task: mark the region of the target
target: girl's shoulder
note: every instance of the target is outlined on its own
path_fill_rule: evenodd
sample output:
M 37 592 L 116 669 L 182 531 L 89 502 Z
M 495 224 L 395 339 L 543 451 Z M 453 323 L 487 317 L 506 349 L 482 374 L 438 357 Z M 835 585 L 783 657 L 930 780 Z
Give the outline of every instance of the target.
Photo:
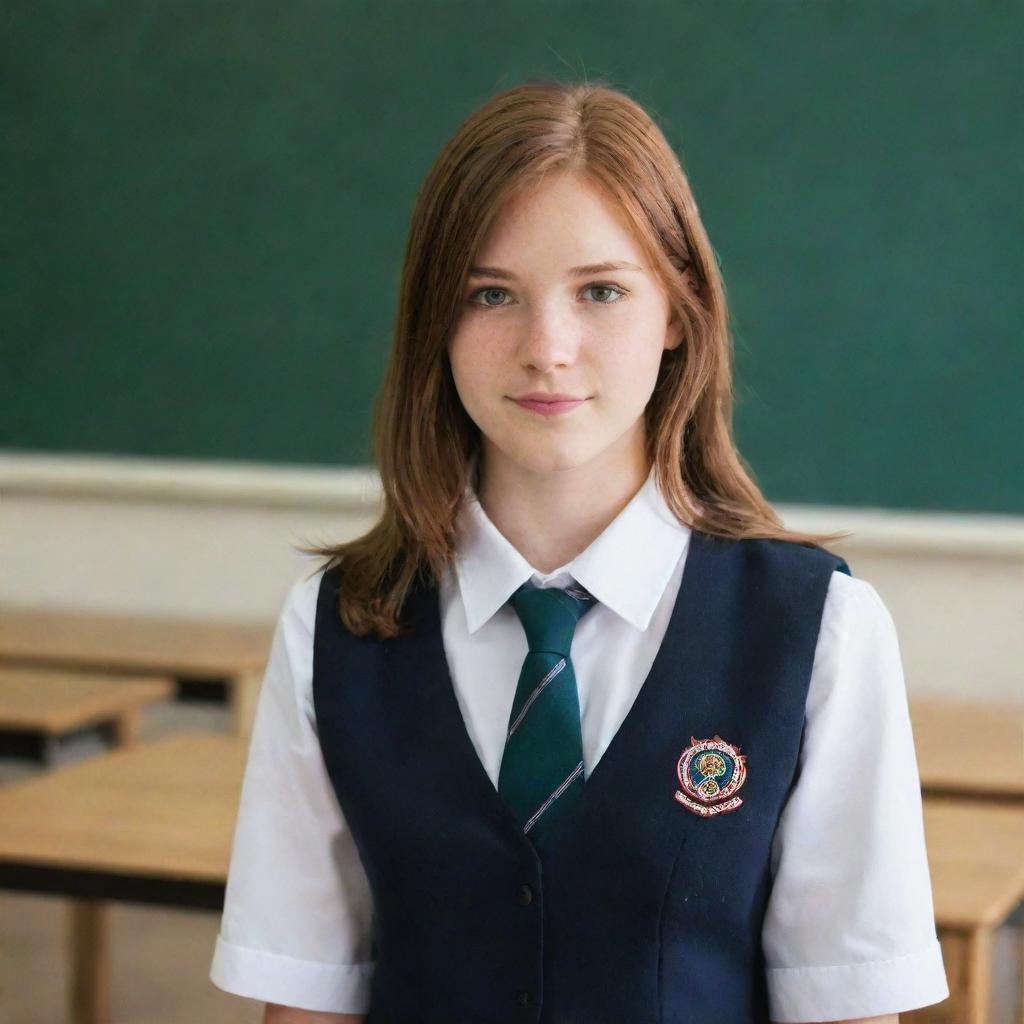
M 318 601 L 325 570 L 326 569 L 307 570 L 290 584 L 283 602 L 279 618 L 281 625 L 285 630 L 293 632 L 297 630 L 309 637 L 313 636 Z
M 794 574 L 791 578 L 800 579 L 809 565 L 816 565 L 821 569 L 831 565 L 826 592 L 823 627 L 837 629 L 852 630 L 858 633 L 873 632 L 877 629 L 893 633 L 895 628 L 891 613 L 875 586 L 867 579 L 858 576 L 842 557 L 824 547 L 813 546 L 785 538 L 746 538 L 738 543 L 745 546 L 750 557 L 758 561 L 766 571 Z
M 823 628 L 862 634 L 872 634 L 879 630 L 888 633 L 895 633 L 895 624 L 890 610 L 874 585 L 865 578 L 849 575 L 836 569 L 830 578 L 823 615 Z

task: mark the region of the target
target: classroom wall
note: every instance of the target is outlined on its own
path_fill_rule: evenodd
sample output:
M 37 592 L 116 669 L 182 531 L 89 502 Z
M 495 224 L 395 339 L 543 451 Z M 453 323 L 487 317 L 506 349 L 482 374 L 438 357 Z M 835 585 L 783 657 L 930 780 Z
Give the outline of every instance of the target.
M 297 543 L 323 543 L 353 537 L 369 527 L 380 504 L 379 478 L 367 470 L 304 469 L 254 465 L 213 467 L 208 463 L 67 457 L 0 457 L 0 563 L 10 570 L 0 575 L 0 606 L 6 603 L 262 621 L 274 620 L 289 584 L 315 568 L 315 562 L 295 550 Z M 972 516 L 781 504 L 778 509 L 788 527 L 818 531 L 851 530 L 852 537 L 831 547 L 848 559 L 853 573 L 875 586 L 893 615 L 901 645 L 908 692 L 1010 701 L 1024 701 L 1019 672 L 1024 656 L 1024 521 L 1020 517 Z

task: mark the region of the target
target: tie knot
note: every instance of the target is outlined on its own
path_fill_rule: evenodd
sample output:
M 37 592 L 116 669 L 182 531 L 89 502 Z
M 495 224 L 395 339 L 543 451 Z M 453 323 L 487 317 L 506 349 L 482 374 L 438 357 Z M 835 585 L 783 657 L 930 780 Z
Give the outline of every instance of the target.
M 509 599 L 525 630 L 530 652 L 549 652 L 569 657 L 572 640 L 577 623 L 588 610 L 596 603 L 596 599 L 576 582 L 566 588 L 550 587 L 538 587 L 528 580 Z

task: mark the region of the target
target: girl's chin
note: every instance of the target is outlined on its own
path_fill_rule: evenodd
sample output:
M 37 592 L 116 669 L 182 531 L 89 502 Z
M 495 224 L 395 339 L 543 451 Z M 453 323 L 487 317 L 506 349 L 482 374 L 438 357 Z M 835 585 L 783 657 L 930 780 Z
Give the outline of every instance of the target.
M 514 452 L 506 452 L 500 457 L 514 463 L 521 469 L 532 474 L 559 473 L 575 470 L 589 463 L 596 453 L 567 447 L 554 450 L 550 447 L 525 449 L 519 445 Z

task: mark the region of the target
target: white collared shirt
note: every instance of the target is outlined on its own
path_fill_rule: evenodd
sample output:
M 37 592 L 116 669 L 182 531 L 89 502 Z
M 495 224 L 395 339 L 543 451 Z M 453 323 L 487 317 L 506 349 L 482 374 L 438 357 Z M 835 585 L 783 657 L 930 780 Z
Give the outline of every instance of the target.
M 772 888 L 762 929 L 771 1020 L 778 1022 L 809 1022 L 877 1016 L 934 1004 L 949 994 L 936 934 L 916 759 L 897 637 L 890 613 L 869 581 L 834 572 L 828 588 L 809 687 L 798 780 L 782 810 L 771 851 Z M 292 584 L 280 614 L 259 698 L 239 807 L 221 926 L 209 975 L 218 988 L 254 999 L 323 1012 L 366 1013 L 371 976 L 372 900 L 364 870 L 329 780 L 318 743 L 312 697 L 313 627 L 321 572 Z M 579 692 L 585 773 L 588 777 L 630 709 L 664 637 L 682 578 L 690 532 L 671 515 L 651 470 L 643 487 L 586 551 L 550 574 L 538 573 L 495 527 L 470 489 L 460 512 L 455 573 L 446 573 L 439 591 L 444 650 L 467 731 L 495 788 L 519 672 L 528 649 L 522 625 L 507 600 L 523 581 L 558 587 L 577 580 L 598 600 L 577 626 L 571 651 Z

